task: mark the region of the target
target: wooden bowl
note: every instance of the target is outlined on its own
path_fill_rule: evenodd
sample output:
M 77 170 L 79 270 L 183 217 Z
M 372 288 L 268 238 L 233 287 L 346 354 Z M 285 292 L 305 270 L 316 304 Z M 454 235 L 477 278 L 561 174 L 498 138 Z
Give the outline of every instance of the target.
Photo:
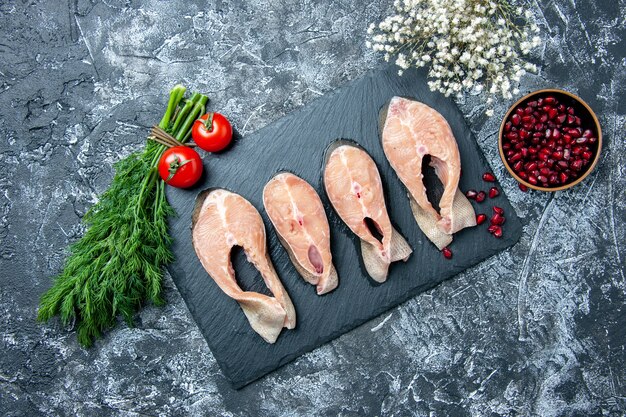
M 571 93 L 557 89 L 543 89 L 531 93 L 521 98 L 510 107 L 502 121 L 499 132 L 498 146 L 500 155 L 504 165 L 510 174 L 520 183 L 532 189 L 550 192 L 564 190 L 573 187 L 585 179 L 592 171 L 595 167 L 600 157 L 602 146 L 602 133 L 600 124 L 593 110 L 579 97 Z M 552 187 L 545 187 L 531 184 L 517 175 L 507 161 L 502 147 L 503 143 L 503 134 L 505 125 L 512 113 L 521 103 L 549 96 L 554 96 L 559 102 L 575 108 L 577 116 L 581 118 L 581 125 L 594 130 L 597 135 L 597 148 L 591 162 L 580 176 L 571 182 L 563 185 Z

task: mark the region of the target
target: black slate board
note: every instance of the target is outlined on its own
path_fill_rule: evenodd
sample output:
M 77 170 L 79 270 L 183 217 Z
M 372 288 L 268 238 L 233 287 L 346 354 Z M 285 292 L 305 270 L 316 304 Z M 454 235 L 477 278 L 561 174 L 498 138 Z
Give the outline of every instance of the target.
M 475 206 L 490 216 L 493 203 L 504 208 L 507 219 L 502 240 L 492 237 L 486 230 L 487 224 L 457 233 L 451 247 L 454 253 L 453 260 L 446 260 L 425 237 L 413 220 L 405 190 L 384 156 L 378 133 L 378 112 L 394 94 L 414 98 L 436 108 L 450 123 L 460 149 L 463 173 L 460 184 L 461 189 L 487 190 L 492 184 L 482 182 L 481 175 L 490 169 L 456 105 L 450 100 L 428 90 L 423 72 L 408 71 L 400 78 L 393 67 L 371 73 L 244 138 L 237 137 L 229 152 L 204 157 L 206 174 L 200 185 L 191 190 L 181 190 L 168 187 L 167 197 L 179 215 L 170 221 L 176 259 L 169 269 L 180 292 L 226 377 L 239 388 L 309 351 L 375 317 L 395 306 L 514 244 L 521 235 L 521 223 L 504 195 Z M 274 345 L 266 344 L 250 327 L 238 304 L 223 293 L 203 269 L 195 254 L 191 241 L 191 214 L 198 191 L 210 187 L 222 187 L 241 194 L 260 211 L 265 222 L 271 256 L 277 271 L 295 306 L 297 314 L 297 327 L 293 330 L 284 329 Z M 366 149 L 377 163 L 385 187 L 387 205 L 392 222 L 407 239 L 414 250 L 409 262 L 393 264 L 387 281 L 380 286 L 368 277 L 362 266 L 358 241 L 333 211 L 322 188 L 321 171 L 324 149 L 337 138 L 352 138 Z M 331 227 L 331 244 L 334 262 L 340 277 L 339 288 L 321 298 L 315 294 L 315 289 L 300 278 L 278 240 L 263 208 L 262 188 L 271 177 L 280 170 L 288 170 L 310 182 L 318 191 L 325 205 Z M 247 265 L 242 254 L 236 253 L 233 262 L 239 283 L 245 289 L 267 293 L 261 278 L 253 267 Z

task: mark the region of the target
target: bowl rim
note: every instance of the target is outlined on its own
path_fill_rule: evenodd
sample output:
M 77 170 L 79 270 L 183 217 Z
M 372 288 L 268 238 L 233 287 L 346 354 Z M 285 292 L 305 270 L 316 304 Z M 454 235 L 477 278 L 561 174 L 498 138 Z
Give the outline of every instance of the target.
M 574 94 L 564 90 L 553 88 L 547 88 L 531 92 L 525 95 L 511 105 L 503 118 L 499 129 L 498 142 L 499 153 L 502 161 L 509 174 L 518 182 L 534 190 L 552 192 L 568 189 L 583 181 L 595 168 L 599 160 L 602 149 L 602 130 L 598 119 L 595 113 L 587 103 L 581 98 Z M 593 161 L 584 174 L 572 182 L 558 187 L 544 187 L 532 184 L 524 180 L 515 173 L 506 160 L 502 147 L 503 129 L 511 113 L 523 102 L 534 96 L 546 93 L 556 93 L 563 94 L 572 98 L 582 105 L 589 113 L 592 117 L 597 131 L 598 146 Z

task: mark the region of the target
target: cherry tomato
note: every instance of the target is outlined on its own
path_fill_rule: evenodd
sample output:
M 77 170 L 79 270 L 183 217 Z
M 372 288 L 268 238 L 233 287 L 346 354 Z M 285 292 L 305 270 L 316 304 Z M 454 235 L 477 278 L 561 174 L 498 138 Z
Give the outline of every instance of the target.
M 210 152 L 217 152 L 226 148 L 230 143 L 232 139 L 233 133 L 232 127 L 229 121 L 224 116 L 219 113 L 207 113 L 194 122 L 192 129 L 192 137 L 195 143 L 201 148 Z
M 202 160 L 197 152 L 189 147 L 185 146 L 176 146 L 168 149 L 162 155 L 158 165 L 158 170 L 162 179 L 169 185 L 180 188 L 188 188 L 195 184 L 201 177 L 203 170 Z

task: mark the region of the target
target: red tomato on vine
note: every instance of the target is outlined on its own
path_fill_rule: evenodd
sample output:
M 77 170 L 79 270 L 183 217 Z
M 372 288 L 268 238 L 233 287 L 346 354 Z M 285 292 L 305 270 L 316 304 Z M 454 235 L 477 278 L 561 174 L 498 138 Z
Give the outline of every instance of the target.
M 193 140 L 200 148 L 210 152 L 218 152 L 226 148 L 232 140 L 233 132 L 232 126 L 225 116 L 219 113 L 207 113 L 194 122 L 192 129 L 192 136 Z

